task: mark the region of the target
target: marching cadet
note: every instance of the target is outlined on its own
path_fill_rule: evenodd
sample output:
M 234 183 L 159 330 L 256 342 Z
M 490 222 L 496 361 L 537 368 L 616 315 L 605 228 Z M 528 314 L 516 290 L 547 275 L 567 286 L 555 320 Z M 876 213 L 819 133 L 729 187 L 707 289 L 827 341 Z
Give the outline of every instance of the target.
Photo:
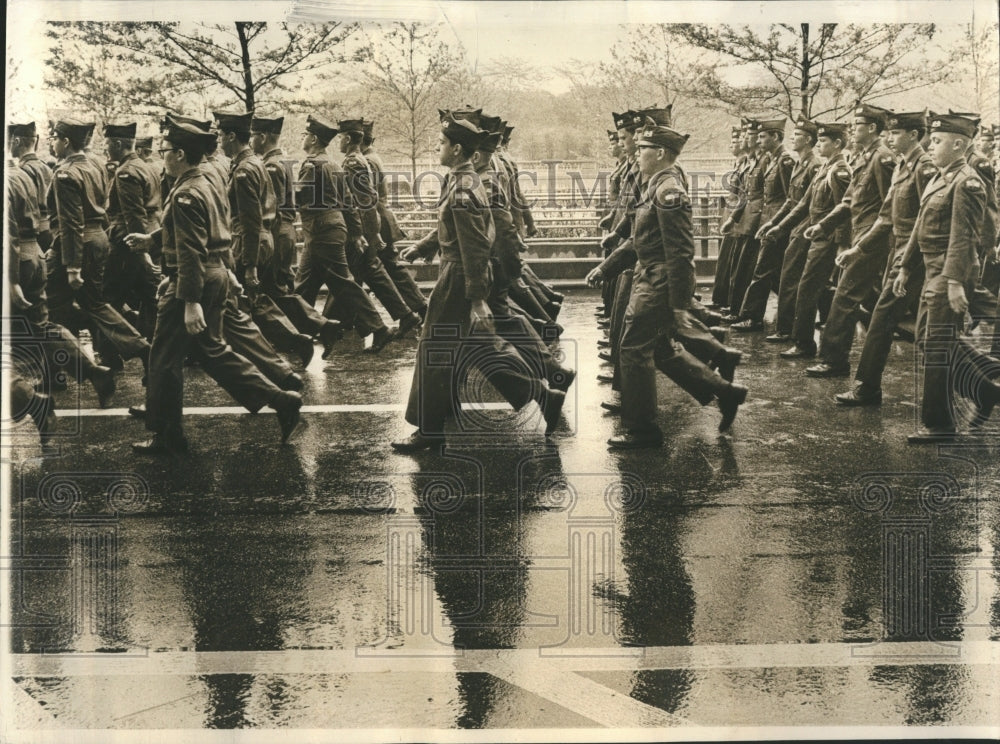
M 879 214 L 889 189 L 895 164 L 892 152 L 882 143 L 881 134 L 885 127 L 888 110 L 861 103 L 854 111 L 853 136 L 855 150 L 850 183 L 842 201 L 828 214 L 806 230 L 804 236 L 811 240 L 828 235 L 842 225 L 849 224 L 852 239 L 867 233 Z M 850 373 L 849 356 L 861 307 L 874 307 L 890 250 L 889 235 L 885 233 L 868 243 L 866 251 L 837 263 L 843 268 L 822 333 L 819 351 L 821 362 L 806 369 L 806 374 L 812 377 L 847 377 Z
M 606 130 L 609 142 L 608 151 L 611 157 L 615 159 L 615 165 L 609 177 L 608 206 L 607 212 L 598 224 L 599 228 L 604 231 L 608 231 L 614 224 L 614 216 L 622 191 L 622 185 L 629 165 L 623 145 L 619 140 L 618 134 L 617 130 Z M 595 309 L 595 315 L 606 318 L 610 316 L 613 299 L 614 281 L 603 281 L 601 287 L 603 304 Z M 611 249 L 604 249 L 604 258 L 610 254 Z M 613 113 L 616 125 L 618 114 Z
M 844 157 L 843 150 L 846 143 L 846 126 L 839 124 L 817 124 L 817 152 L 825 161 L 818 170 L 806 194 L 772 231 L 789 231 L 803 222 L 803 237 L 810 241 L 797 290 L 791 339 L 795 345 L 779 354 L 783 358 L 789 359 L 814 357 L 816 353 L 815 322 L 820 293 L 829 281 L 839 249 L 850 245 L 846 224 L 836 228 L 831 237 L 824 234 L 808 238 L 808 228 L 816 224 L 840 203 L 850 182 L 851 170 Z
M 308 304 L 314 304 L 320 287 L 326 283 L 331 294 L 353 318 L 354 329 L 363 338 L 373 334 L 373 342 L 367 351 L 377 353 L 394 338 L 394 334 L 384 323 L 365 291 L 355 280 L 348 263 L 346 245 L 348 241 L 361 239 L 360 219 L 342 169 L 328 157 L 326 150 L 338 130 L 309 115 L 302 143 L 306 156 L 299 168 L 295 198 L 301 216 L 305 245 L 299 262 L 294 289 Z
M 39 223 L 36 236 L 42 250 L 46 251 L 52 246 L 53 238 L 50 226 L 50 216 L 48 212 L 48 193 L 53 177 L 53 170 L 37 156 L 37 147 L 39 139 L 34 121 L 23 125 L 11 125 L 8 130 L 10 152 L 24 172 L 30 177 L 34 185 L 39 212 Z
M 258 277 L 261 291 L 269 297 L 299 333 L 312 337 L 318 336 L 324 348 L 322 356 L 325 360 L 332 352 L 333 346 L 343 335 L 339 321 L 326 318 L 298 295 L 292 292 L 294 277 L 292 267 L 297 261 L 296 235 L 294 224 L 296 213 L 294 199 L 294 175 L 291 168 L 293 162 L 287 159 L 283 150 L 278 146 L 284 118 L 267 119 L 254 117 L 251 123 L 251 143 L 255 154 L 262 158 L 265 170 L 270 178 L 276 199 L 276 217 L 271 226 L 274 249 L 270 260 L 264 265 Z
M 793 130 L 792 147 L 798 159 L 790 176 L 787 199 L 776 213 L 764 221 L 758 232 L 758 239 L 762 241 L 762 251 L 779 251 L 783 254 L 778 273 L 778 301 L 774 333 L 764 339 L 770 343 L 787 343 L 791 338 L 798 285 L 810 244 L 802 235 L 806 225 L 800 223 L 789 232 L 773 230 L 805 195 L 821 163 L 813 150 L 817 140 L 818 127 L 815 123 L 800 117 Z M 756 313 L 747 322 L 752 326 L 757 317 L 762 321 L 766 303 L 757 306 L 762 288 L 753 284 L 748 290 L 748 299 L 751 303 L 751 310 Z
M 489 264 L 495 233 L 488 196 L 470 161 L 488 134 L 467 120 L 457 120 L 449 114 L 442 120 L 439 149 L 441 165 L 450 168 L 442 189 L 436 230 L 400 255 L 406 261 L 441 253 L 439 276 L 428 302 L 405 418 L 418 429 L 405 439 L 391 443 L 399 452 L 414 452 L 443 445 L 446 418 L 460 414 L 458 395 L 470 365 L 477 367 L 517 411 L 535 400 L 541 406 L 548 434 L 556 427 L 566 394 L 532 378 L 526 364 L 510 344 L 502 341 L 493 331 L 492 315 L 487 301 L 490 289 Z M 443 356 L 451 358 L 449 363 L 441 362 Z
M 250 146 L 252 112 L 240 114 L 213 112 L 220 134 L 220 147 L 231 162 L 228 183 L 229 214 L 233 240 L 232 255 L 236 275 L 247 294 L 247 305 L 251 316 L 269 342 L 281 351 L 296 353 L 307 367 L 314 353 L 312 337 L 300 332 L 262 289 L 261 277 L 268 274 L 274 251 L 271 226 L 277 216 L 277 203 L 271 180 L 261 160 L 253 152 Z
M 764 174 L 771 160 L 770 153 L 765 152 L 760 145 L 759 135 L 762 130 L 762 122 L 751 118 L 747 123 L 746 131 L 749 139 L 748 157 L 740 180 L 743 187 L 743 204 L 734 211 L 720 229 L 722 234 L 732 233 L 735 240 L 730 260 L 730 273 L 727 305 L 730 309 L 729 314 L 722 319 L 727 323 L 737 322 L 746 291 L 751 281 L 759 245 L 755 237 L 760 225 L 763 200 Z
M 110 232 L 111 248 L 106 275 L 106 293 L 112 305 L 121 311 L 125 302 L 139 313 L 140 329 L 147 339 L 151 339 L 156 315 L 156 291 L 162 277 L 158 268 L 147 253 L 133 253 L 123 239 L 130 233 L 151 233 L 160 227 L 161 209 L 161 196 L 159 179 L 153 179 L 150 170 L 134 150 L 136 123 L 121 125 L 106 124 L 104 131 L 109 159 L 118 164 L 112 175 L 107 214 L 111 224 Z
M 979 269 L 978 257 L 986 207 L 986 188 L 977 172 L 966 160 L 967 148 L 975 133 L 979 120 L 957 115 L 935 115 L 930 118 L 931 159 L 940 171 L 923 192 L 915 225 L 905 249 L 893 289 L 897 296 L 905 296 L 910 274 L 916 263 L 922 260 L 925 268 L 925 278 L 918 312 L 917 337 L 923 356 L 924 381 L 921 398 L 920 430 L 908 436 L 908 442 L 918 444 L 939 442 L 957 436 L 953 393 L 968 394 L 976 403 L 982 416 L 987 416 L 1000 399 L 1000 386 L 988 379 L 980 362 L 989 360 L 959 337 L 968 307 L 968 296 L 975 287 Z
M 851 407 L 880 405 L 882 400 L 881 380 L 890 352 L 895 328 L 899 322 L 913 307 L 924 279 L 923 263 L 912 265 L 903 296 L 897 296 L 893 290 L 905 249 L 915 224 L 922 193 L 939 171 L 920 143 L 926 133 L 926 122 L 923 112 L 889 114 L 887 125 L 889 147 L 899 156 L 892 178 L 888 194 L 875 221 L 866 232 L 854 235 L 852 248 L 837 257 L 838 264 L 848 264 L 888 240 L 894 248 L 878 299 L 871 318 L 860 356 L 853 389 L 834 397 L 839 404 Z
M 785 244 L 779 240 L 762 240 L 763 234 L 758 226 L 742 260 L 748 261 L 752 256 L 756 256 L 756 265 L 751 270 L 751 280 L 744 295 L 743 303 L 738 310 L 734 307 L 733 312 L 740 320 L 732 325 L 733 330 L 744 333 L 763 330 L 763 319 L 768 298 L 772 289 L 777 291 Z M 795 160 L 783 147 L 785 119 L 762 120 L 757 143 L 762 152 L 764 167 L 762 178 L 762 198 L 760 222 L 764 224 L 771 222 L 787 200 L 793 172 L 796 164 Z M 742 268 L 738 266 L 736 271 L 743 272 Z
M 15 364 L 24 357 L 23 342 L 41 343 L 46 356 L 45 360 L 31 360 L 33 366 L 44 361 L 42 385 L 44 391 L 36 398 L 19 380 L 11 389 L 20 404 L 11 406 L 13 411 L 27 411 L 30 404 L 44 444 L 55 423 L 50 420 L 53 401 L 49 398 L 56 385 L 57 370 L 64 367 L 81 385 L 85 380 L 91 382 L 98 396 L 100 407 L 107 407 L 115 390 L 115 381 L 110 368 L 97 365 L 92 357 L 66 328 L 49 319 L 46 292 L 46 264 L 37 238 L 40 228 L 47 226 L 39 206 L 36 184 L 28 172 L 11 159 L 7 163 L 8 186 L 6 218 L 8 245 L 5 257 L 12 318 L 21 322 L 10 325 L 12 356 Z M 7 128 L 8 142 L 34 140 L 34 125 L 12 125 Z
M 385 246 L 378 254 L 385 270 L 408 307 L 422 319 L 425 315 L 427 306 L 426 300 L 409 270 L 400 265 L 398 261 L 397 244 L 406 239 L 406 235 L 401 229 L 394 213 L 388 204 L 388 192 L 383 165 L 380 157 L 374 149 L 373 121 L 365 120 L 363 126 L 362 153 L 370 166 L 378 200 L 378 211 L 380 219 L 380 235 Z
M 149 342 L 112 307 L 106 301 L 104 292 L 105 272 L 110 246 L 106 231 L 107 173 L 83 152 L 83 145 L 95 124 L 61 119 L 56 123 L 53 144 L 56 156 L 62 159 L 55 172 L 48 199 L 49 212 L 58 218 L 59 235 L 52 261 L 49 266 L 48 293 L 50 308 L 56 319 L 66 318 L 72 327 L 76 304 L 92 325 L 95 332 L 101 334 L 123 360 L 139 358 L 148 373 Z
M 638 260 L 621 343 L 621 416 L 624 433 L 608 440 L 610 448 L 626 449 L 662 446 L 663 435 L 656 421 L 656 369 L 660 370 L 703 405 L 717 399 L 723 417 L 718 428 L 724 432 L 731 426 L 739 407 L 746 399 L 747 389 L 723 379 L 683 348 L 674 338 L 677 329 L 691 323 L 688 312 L 695 288 L 694 245 L 687 179 L 675 162 L 688 137 L 667 127 L 650 124 L 641 131 L 637 143 L 641 173 L 647 180 L 643 200 L 637 205 L 632 236 Z
M 512 194 L 511 207 L 514 220 L 519 232 L 523 233 L 527 237 L 533 237 L 538 233 L 531 210 L 522 190 L 519 180 L 519 171 L 516 163 L 509 155 L 507 151 L 512 133 L 515 127 L 505 122 L 500 145 L 497 150 L 498 156 L 508 170 L 511 184 Z
M 160 246 L 166 285 L 159 301 L 148 380 L 145 424 L 153 439 L 132 445 L 135 452 L 143 454 L 178 454 L 189 450 L 182 426 L 184 360 L 191 349 L 204 370 L 252 414 L 267 405 L 276 410 L 283 444 L 293 435 L 300 421 L 301 398 L 297 393 L 281 390 L 257 371 L 249 361 L 229 348 L 223 338 L 223 311 L 230 285 L 227 266 L 231 240 L 223 195 L 211 185 L 202 161 L 217 137 L 193 126 L 169 121 L 162 152 L 166 169 L 174 182 L 163 213 L 163 229 L 154 235 Z M 127 242 L 146 243 L 154 238 L 149 235 L 131 234 Z
M 710 307 L 716 310 L 729 310 L 729 292 L 733 255 L 736 239 L 731 230 L 723 232 L 721 228 L 731 221 L 733 213 L 741 207 L 745 194 L 743 182 L 750 155 L 749 138 L 746 130 L 749 120 L 743 118 L 740 125 L 732 127 L 730 150 L 735 159 L 732 169 L 724 178 L 724 184 L 729 190 L 726 207 L 730 202 L 734 205 L 727 215 L 723 210 L 724 217 L 720 224 L 720 233 L 722 237 L 719 248 Z

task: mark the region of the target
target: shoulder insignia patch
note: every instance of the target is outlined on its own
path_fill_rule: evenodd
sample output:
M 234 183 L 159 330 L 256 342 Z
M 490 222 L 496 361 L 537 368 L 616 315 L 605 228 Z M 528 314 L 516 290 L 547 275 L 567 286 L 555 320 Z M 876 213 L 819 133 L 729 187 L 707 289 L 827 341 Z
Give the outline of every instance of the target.
M 70 177 L 69 173 L 65 171 L 61 171 L 56 173 L 56 177 L 62 179 L 66 179 Z
M 884 156 L 880 161 L 884 164 L 889 164 L 893 163 L 893 161 L 892 157 L 888 156 Z
M 193 204 L 193 199 L 189 196 L 181 194 L 177 196 L 177 202 L 180 204 L 189 205 Z
M 977 178 L 972 178 L 970 177 L 965 180 L 964 184 L 968 189 L 973 190 L 977 190 L 982 188 L 983 186 L 982 182 Z
M 249 174 L 245 171 L 237 171 L 235 175 L 238 178 L 247 178 Z
M 835 172 L 835 175 L 839 177 L 850 177 L 851 175 L 850 171 L 846 170 L 847 169 L 843 169 Z

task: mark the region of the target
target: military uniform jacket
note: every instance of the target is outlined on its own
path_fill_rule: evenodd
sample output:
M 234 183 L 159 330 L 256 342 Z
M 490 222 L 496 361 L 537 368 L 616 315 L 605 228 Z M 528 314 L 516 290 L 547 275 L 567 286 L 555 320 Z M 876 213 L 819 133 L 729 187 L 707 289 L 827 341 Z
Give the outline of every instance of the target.
M 911 234 L 920 205 L 921 196 L 928 183 L 937 175 L 938 170 L 922 147 L 918 144 L 905 158 L 899 160 L 893 173 L 889 191 L 873 226 L 863 236 L 855 236 L 855 242 L 860 251 L 866 253 L 875 249 L 891 234 L 894 238 L 897 249 L 904 247 Z
M 370 152 L 365 155 L 371 169 L 376 192 L 378 196 L 378 209 L 380 220 L 380 228 L 382 239 L 387 245 L 396 243 L 406 238 L 406 234 L 399 226 L 394 214 L 388 205 L 388 189 L 386 185 L 383 165 L 379 156 L 375 152 Z
M 977 172 L 961 157 L 935 177 L 922 194 L 920 209 L 912 232 L 903 254 L 902 266 L 911 271 L 920 259 L 920 254 L 931 255 L 945 254 L 942 276 L 967 285 L 977 277 L 979 266 L 978 257 L 987 199 L 986 188 Z
M 150 172 L 141 159 L 133 152 L 128 154 L 118 165 L 113 176 L 109 198 L 108 215 L 113 225 L 123 227 L 128 233 L 150 233 L 159 227 L 161 202 L 160 184 L 150 178 Z
M 465 299 L 471 302 L 487 299 L 490 289 L 490 259 L 496 235 L 489 199 L 481 175 L 477 174 L 470 163 L 466 162 L 452 169 L 443 183 L 439 205 L 437 228 L 413 246 L 419 255 L 427 259 L 440 249 L 442 263 L 454 263 L 461 267 L 464 277 Z
M 264 154 L 263 163 L 271 181 L 276 200 L 277 220 L 283 223 L 295 223 L 295 202 L 294 175 L 292 169 L 292 161 L 286 158 L 282 148 L 276 148 Z
M 984 216 L 984 223 L 979 254 L 980 260 L 997 246 L 998 234 L 998 221 L 1000 217 L 998 213 L 997 194 L 995 186 L 995 172 L 993 166 L 987 158 L 974 150 L 970 149 L 966 160 L 976 171 L 983 182 L 986 189 L 986 210 Z
M 346 155 L 343 161 L 342 166 L 349 188 L 353 197 L 354 207 L 358 212 L 363 235 L 372 247 L 376 247 L 380 236 L 380 219 L 377 208 L 379 200 L 372 172 L 368 161 L 362 153 L 355 151 Z
M 19 165 L 31 179 L 34 185 L 41 218 L 37 232 L 43 232 L 50 229 L 48 207 L 47 202 L 48 194 L 53 178 L 53 172 L 51 168 L 38 158 L 36 153 L 32 152 L 24 155 L 19 159 Z
M 513 220 L 507 195 L 502 186 L 488 171 L 480 174 L 489 199 L 490 210 L 495 230 L 495 236 L 492 248 L 492 258 L 495 269 L 494 280 L 499 288 L 507 288 L 521 273 L 523 263 L 520 255 L 523 244 L 521 237 Z
M 234 259 L 248 268 L 268 261 L 271 242 L 270 228 L 277 216 L 276 199 L 271 180 L 261 160 L 248 148 L 237 154 L 232 160 L 229 187 L 229 196 L 231 231 L 234 238 Z
M 684 309 L 689 308 L 695 287 L 694 245 L 692 223 L 692 210 L 686 177 L 679 167 L 675 165 L 654 175 L 647 183 L 643 198 L 636 208 L 633 240 L 640 268 L 656 264 L 665 264 L 667 268 L 669 298 L 672 309 Z
M 324 153 L 305 158 L 300 166 L 296 188 L 295 198 L 302 220 L 303 228 L 315 236 L 323 229 L 337 229 L 346 231 L 349 238 L 355 238 L 361 235 L 361 225 L 343 170 Z
M 203 292 L 206 262 L 209 256 L 215 255 L 225 260 L 228 255 L 232 236 L 225 214 L 225 197 L 208 179 L 209 164 L 203 163 L 186 172 L 178 178 L 168 197 L 163 214 L 163 226 L 160 235 L 164 273 L 175 276 L 176 286 L 175 297 L 186 302 L 200 302 Z
M 850 221 L 853 237 L 857 239 L 870 228 L 878 215 L 889 189 L 895 164 L 893 154 L 877 140 L 856 156 L 852 165 L 853 173 L 849 187 L 842 200 L 819 224 L 822 231 L 828 233 Z
M 613 204 L 617 201 L 621 193 L 622 182 L 624 178 L 628 164 L 628 161 L 624 158 L 618 161 L 609 178 L 609 202 Z
M 772 226 L 778 225 L 784 219 L 806 194 L 817 172 L 821 166 L 819 159 L 811 149 L 806 151 L 805 155 L 796 162 L 789 179 L 786 200 L 777 211 L 769 220 Z
M 56 169 L 48 202 L 49 213 L 57 215 L 60 232 L 60 246 L 63 264 L 72 269 L 82 269 L 84 238 L 85 228 L 103 228 L 106 219 L 105 198 L 105 170 L 96 164 L 82 151 L 66 157 Z
M 623 178 L 618 208 L 616 212 L 613 232 L 621 239 L 626 239 L 632 234 L 633 226 L 634 211 L 642 196 L 642 179 L 637 159 L 630 162 Z
M 734 235 L 754 236 L 760 226 L 764 195 L 764 176 L 771 164 L 773 157 L 768 151 L 751 155 L 747 162 L 747 169 L 743 181 L 746 191 L 746 204 L 734 211 Z
M 792 174 L 796 166 L 795 158 L 788 152 L 780 148 L 776 152 L 771 154 L 770 162 L 763 175 L 762 202 L 760 222 L 769 222 L 786 202 L 791 182 Z
M 783 229 L 791 229 L 801 222 L 805 228 L 816 224 L 841 202 L 851 180 L 851 171 L 842 152 L 837 154 L 819 167 L 806 193 L 796 206 L 783 219 L 780 226 Z M 846 225 L 835 230 L 835 239 L 838 245 L 845 245 L 849 243 L 849 234 Z
M 8 246 L 5 258 L 8 277 L 11 283 L 19 283 L 19 262 L 40 255 L 40 250 L 35 240 L 38 228 L 42 218 L 38 204 L 35 184 L 31 176 L 14 162 L 10 160 L 7 164 L 8 187 L 6 220 L 8 240 Z

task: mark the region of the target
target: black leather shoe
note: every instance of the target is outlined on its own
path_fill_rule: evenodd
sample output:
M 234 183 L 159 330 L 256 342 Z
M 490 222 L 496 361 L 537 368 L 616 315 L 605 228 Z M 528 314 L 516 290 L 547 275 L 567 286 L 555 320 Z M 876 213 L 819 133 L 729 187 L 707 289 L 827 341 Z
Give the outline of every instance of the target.
M 778 332 L 767 336 L 766 336 L 764 340 L 769 343 L 787 343 L 792 340 L 790 335 Z
M 602 306 L 597 306 L 595 309 L 595 315 L 602 317 L 606 314 L 605 307 L 606 306 L 600 305 Z
M 699 314 L 699 318 L 707 327 L 715 327 L 720 325 L 723 321 L 724 316 L 720 313 L 706 309 Z
M 983 381 L 980 393 L 981 400 L 977 407 L 977 410 L 971 422 L 972 427 L 978 429 L 988 421 L 995 407 L 1000 401 L 1000 384 L 993 382 L 987 382 Z
M 328 320 L 321 329 L 319 335 L 319 339 L 323 346 L 322 359 L 328 359 L 332 353 L 334 345 L 343 338 L 343 330 L 339 321 L 335 320 Z
M 730 384 L 726 390 L 718 396 L 718 403 L 722 416 L 719 426 L 719 432 L 725 432 L 730 428 L 738 411 L 739 406 L 743 404 L 747 398 L 748 390 L 746 387 L 736 384 Z
M 614 381 L 614 377 L 611 375 L 601 374 L 597 374 L 597 380 L 602 383 L 611 383 Z
M 282 391 L 270 405 L 276 411 L 281 433 L 281 443 L 285 444 L 296 434 L 299 429 L 301 421 L 300 411 L 302 404 L 302 397 L 297 392 Z
M 933 444 L 952 441 L 959 436 L 955 430 L 951 429 L 930 429 L 921 427 L 916 433 L 907 436 L 907 442 L 910 444 Z
M 803 348 L 797 345 L 795 345 L 784 351 L 780 352 L 780 356 L 786 359 L 813 358 L 816 354 L 816 350 L 814 349 Z
M 609 352 L 598 352 L 598 358 L 604 362 L 613 363 L 613 358 Z
M 308 367 L 313 357 L 315 351 L 312 338 L 304 334 L 299 334 L 294 343 L 295 352 L 300 358 L 304 366 Z
M 718 371 L 719 375 L 732 384 L 735 374 L 735 369 L 740 363 L 742 359 L 742 353 L 736 349 L 726 348 L 721 351 L 709 366 Z
M 610 413 L 616 415 L 621 415 L 621 406 L 619 403 L 607 402 L 601 402 L 600 404 L 601 408 Z
M 805 372 L 807 376 L 818 378 L 825 378 L 846 377 L 850 376 L 850 366 L 833 366 L 825 362 L 806 368 Z
M 575 370 L 563 368 L 553 373 L 549 382 L 551 388 L 561 391 L 565 393 L 573 383 L 577 374 Z
M 611 438 L 607 442 L 610 449 L 624 450 L 628 449 L 659 448 L 663 446 L 663 439 L 662 434 L 654 433 L 642 435 L 638 435 L 628 432 Z
M 611 347 L 611 343 L 610 340 L 604 339 L 598 339 L 597 344 L 598 348 L 607 349 Z
M 304 389 L 304 381 L 302 377 L 296 373 L 292 372 L 283 380 L 279 386 L 282 390 L 300 392 Z
M 720 327 L 710 327 L 709 330 L 712 335 L 721 343 L 723 343 L 727 340 L 728 336 L 728 329 L 724 327 L 718 326 Z
M 102 354 L 100 357 L 100 364 L 108 368 L 114 373 L 120 372 L 124 370 L 124 361 L 122 357 L 116 353 L 112 354 L 110 353 L 106 355 Z
M 845 393 L 838 394 L 834 397 L 838 404 L 849 407 L 878 406 L 882 403 L 882 393 L 881 389 L 873 390 L 861 383 L 857 383 L 853 389 Z
M 555 322 L 544 322 L 540 335 L 545 343 L 551 343 L 559 339 L 564 331 L 564 327 Z
M 733 324 L 741 321 L 743 319 L 738 315 L 732 314 L 728 314 L 721 317 L 721 322 L 727 324 Z
M 410 314 L 401 319 L 395 334 L 396 338 L 401 338 L 408 332 L 419 327 L 422 321 L 419 315 L 415 313 L 410 313 Z
M 184 454 L 189 451 L 188 443 L 186 438 L 174 439 L 176 438 L 167 438 L 157 434 L 152 439 L 142 442 L 133 443 L 131 446 L 133 451 L 138 454 L 153 455 L 171 455 Z
M 558 424 L 566 395 L 563 391 L 551 388 L 544 392 L 543 398 L 540 403 L 546 424 L 545 434 L 550 434 L 554 431 Z
M 561 310 L 561 303 L 557 302 L 551 302 L 544 305 L 543 308 L 550 318 L 554 321 L 556 320 Z
M 395 338 L 395 333 L 393 329 L 383 327 L 375 331 L 373 335 L 373 342 L 371 346 L 364 350 L 367 353 L 378 353 L 390 342 Z
M 598 320 L 597 325 L 601 328 L 608 328 L 611 322 L 609 318 L 602 318 Z
M 33 402 L 33 409 L 31 416 L 35 423 L 39 433 L 41 444 L 44 450 L 48 447 L 51 437 L 57 428 L 57 416 L 54 407 L 54 401 L 52 397 L 43 393 L 36 393 Z
M 137 404 L 139 405 L 128 406 L 128 412 L 130 416 L 137 418 L 144 421 L 147 415 L 147 410 L 145 404 Z
M 403 453 L 411 453 L 435 448 L 443 444 L 445 440 L 443 436 L 430 436 L 422 434 L 418 431 L 414 431 L 410 436 L 403 440 L 391 442 L 390 445 L 395 451 Z
M 564 300 L 565 294 L 553 291 L 549 294 L 549 298 L 552 302 L 562 304 Z
M 739 333 L 745 333 L 758 332 L 764 330 L 764 325 L 763 321 L 748 319 L 732 324 L 731 329 Z
M 109 368 L 102 366 L 95 366 L 90 372 L 88 376 L 97 394 L 100 408 L 109 408 L 116 389 L 116 383 L 112 372 Z

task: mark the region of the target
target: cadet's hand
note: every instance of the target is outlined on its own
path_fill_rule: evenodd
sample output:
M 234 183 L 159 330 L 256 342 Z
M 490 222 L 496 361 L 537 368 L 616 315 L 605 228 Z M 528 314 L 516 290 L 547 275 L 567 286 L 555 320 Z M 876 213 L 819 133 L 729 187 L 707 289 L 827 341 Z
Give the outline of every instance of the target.
M 893 283 L 892 288 L 893 294 L 897 297 L 902 297 L 906 296 L 906 290 L 905 285 L 907 284 L 909 277 L 909 272 L 906 268 L 901 268 L 898 273 L 896 278 Z
M 207 327 L 202 308 L 200 304 L 196 302 L 186 302 L 184 312 L 184 321 L 187 332 L 191 335 L 196 335 L 204 331 Z
M 84 283 L 82 276 L 82 269 L 67 269 L 68 282 L 70 287 L 75 290 L 81 288 Z
M 852 262 L 860 253 L 860 249 L 856 246 L 837 255 L 835 261 L 837 268 L 844 268 Z
M 27 300 L 19 284 L 10 284 L 10 294 L 11 304 L 20 309 L 27 309 L 32 307 L 32 303 Z
M 821 232 L 818 225 L 814 225 L 804 230 L 803 237 L 808 240 L 813 240 L 821 236 Z
M 250 266 L 245 269 L 244 278 L 244 286 L 248 293 L 254 293 L 260 286 L 260 282 L 259 280 L 256 266 Z
M 603 273 L 599 267 L 596 267 L 590 271 L 586 277 L 587 284 L 592 287 L 597 287 L 604 279 Z
M 689 329 L 691 325 L 690 315 L 686 309 L 673 309 L 673 315 L 675 324 L 678 329 Z
M 399 255 L 400 259 L 404 260 L 411 263 L 415 261 L 419 256 L 419 255 L 415 245 L 412 245 L 400 250 Z
M 157 288 L 156 293 L 156 297 L 158 301 L 165 293 L 168 286 L 170 282 L 170 276 L 164 276 L 161 280 Z
M 485 300 L 478 300 L 471 303 L 470 319 L 473 329 L 479 328 L 480 329 L 492 330 L 493 315 Z
M 152 248 L 153 244 L 152 236 L 148 234 L 134 233 L 130 233 L 125 238 L 125 242 L 131 251 L 136 252 L 147 252 Z
M 619 239 L 618 234 L 612 233 L 603 238 L 600 244 L 602 249 L 607 250 L 612 250 L 617 244 Z
M 537 226 L 533 225 L 526 229 L 526 234 L 528 238 L 534 237 L 538 234 L 538 230 Z
M 968 303 L 964 288 L 960 283 L 949 281 L 947 287 L 949 305 L 954 312 L 963 316 L 968 309 Z
M 774 226 L 769 229 L 766 234 L 765 237 L 772 239 L 777 239 L 783 230 L 778 226 Z
M 734 226 L 733 219 L 728 219 L 720 226 L 720 234 L 725 235 L 729 234 L 732 230 Z
M 769 232 L 771 231 L 772 225 L 769 221 L 761 225 L 755 236 L 756 239 L 760 241 L 767 237 Z

